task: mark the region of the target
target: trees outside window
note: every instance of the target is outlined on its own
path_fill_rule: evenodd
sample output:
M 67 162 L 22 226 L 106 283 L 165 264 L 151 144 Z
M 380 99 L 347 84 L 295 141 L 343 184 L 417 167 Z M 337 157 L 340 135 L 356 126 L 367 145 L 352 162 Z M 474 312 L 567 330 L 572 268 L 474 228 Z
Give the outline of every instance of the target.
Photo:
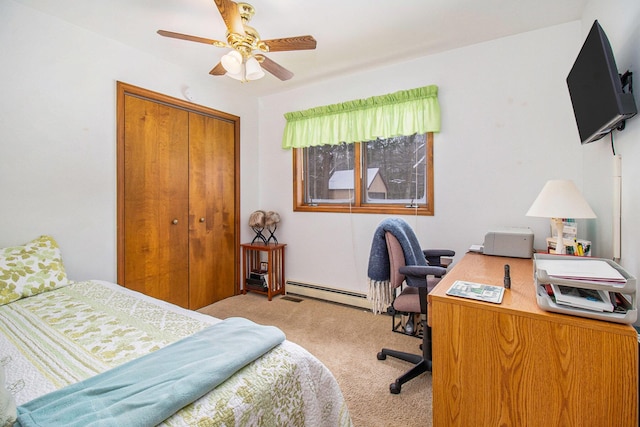
M 402 136 L 350 144 L 326 145 L 294 149 L 294 210 L 299 211 L 350 212 L 372 213 L 433 215 L 433 133 Z

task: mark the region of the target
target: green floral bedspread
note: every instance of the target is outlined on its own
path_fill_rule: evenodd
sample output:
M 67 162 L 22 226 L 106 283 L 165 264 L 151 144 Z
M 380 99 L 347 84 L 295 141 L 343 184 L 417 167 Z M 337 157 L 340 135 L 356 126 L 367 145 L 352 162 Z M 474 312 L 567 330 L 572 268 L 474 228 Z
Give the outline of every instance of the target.
M 91 281 L 82 282 L 0 306 L 0 364 L 5 368 L 8 387 L 20 405 L 36 397 L 89 377 L 159 348 L 195 332 L 219 320 L 199 313 L 186 310 L 130 291 L 112 283 Z M 286 341 L 238 372 L 217 388 L 164 421 L 163 426 L 350 426 L 351 422 L 345 402 L 335 379 L 323 364 L 298 345 Z

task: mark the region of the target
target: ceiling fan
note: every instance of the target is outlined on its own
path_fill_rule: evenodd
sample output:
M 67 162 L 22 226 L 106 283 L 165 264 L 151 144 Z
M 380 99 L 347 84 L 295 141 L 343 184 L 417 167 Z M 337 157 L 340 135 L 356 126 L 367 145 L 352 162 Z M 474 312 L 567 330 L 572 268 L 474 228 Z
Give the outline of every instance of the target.
M 316 40 L 310 35 L 265 40 L 261 39 L 258 32 L 248 24 L 255 13 L 255 9 L 249 3 L 237 3 L 231 0 L 214 0 L 227 28 L 226 37 L 226 42 L 162 30 L 156 32 L 163 36 L 213 45 L 217 47 L 234 49 L 222 57 L 221 61 L 208 73 L 212 75 L 225 75 L 243 81 L 255 80 L 264 76 L 264 69 L 281 80 L 285 81 L 293 77 L 293 73 L 270 59 L 262 53 L 284 51 L 307 50 L 316 49 Z

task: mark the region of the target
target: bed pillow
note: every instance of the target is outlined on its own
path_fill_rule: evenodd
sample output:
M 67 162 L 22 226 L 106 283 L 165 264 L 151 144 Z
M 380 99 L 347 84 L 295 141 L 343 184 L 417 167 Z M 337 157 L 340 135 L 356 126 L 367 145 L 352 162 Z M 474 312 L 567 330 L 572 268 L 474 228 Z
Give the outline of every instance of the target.
M 15 401 L 11 392 L 7 390 L 5 383 L 5 378 L 4 367 L 0 365 L 0 426 L 3 427 L 12 426 L 17 417 L 17 413 Z
M 42 236 L 24 245 L 0 249 L 0 305 L 6 304 L 16 300 L 65 286 L 69 283 L 65 271 L 59 247 L 54 239 L 50 236 Z

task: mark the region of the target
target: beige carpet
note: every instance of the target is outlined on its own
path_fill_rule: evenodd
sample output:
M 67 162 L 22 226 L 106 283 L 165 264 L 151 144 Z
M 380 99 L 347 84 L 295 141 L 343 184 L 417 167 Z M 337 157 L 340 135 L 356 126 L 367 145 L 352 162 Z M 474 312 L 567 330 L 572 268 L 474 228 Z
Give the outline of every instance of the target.
M 223 319 L 234 316 L 244 317 L 261 324 L 275 325 L 284 331 L 288 339 L 304 347 L 324 363 L 336 377 L 349 407 L 353 422 L 356 427 L 420 426 L 430 426 L 432 417 L 431 406 L 431 374 L 427 373 L 403 385 L 400 395 L 392 395 L 389 391 L 389 385 L 409 367 L 408 363 L 391 358 L 381 361 L 377 360 L 376 355 L 382 347 L 418 353 L 420 340 L 391 331 L 391 318 L 385 315 L 373 315 L 368 311 L 298 296 L 301 302 L 295 302 L 276 296 L 270 303 L 264 295 L 249 293 L 232 297 L 203 308 L 198 311 Z

